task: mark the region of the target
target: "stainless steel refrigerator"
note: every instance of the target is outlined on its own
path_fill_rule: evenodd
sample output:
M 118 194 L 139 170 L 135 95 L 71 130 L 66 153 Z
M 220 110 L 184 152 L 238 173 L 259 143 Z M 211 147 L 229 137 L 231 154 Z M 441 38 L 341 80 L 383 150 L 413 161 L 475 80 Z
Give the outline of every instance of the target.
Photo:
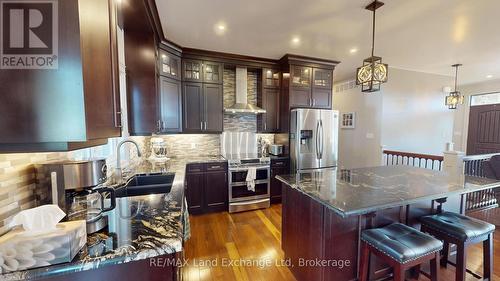
M 290 152 L 292 171 L 311 170 L 336 167 L 338 158 L 338 141 L 339 119 L 339 112 L 331 110 L 311 109 L 293 109 L 291 112 L 290 137 Z

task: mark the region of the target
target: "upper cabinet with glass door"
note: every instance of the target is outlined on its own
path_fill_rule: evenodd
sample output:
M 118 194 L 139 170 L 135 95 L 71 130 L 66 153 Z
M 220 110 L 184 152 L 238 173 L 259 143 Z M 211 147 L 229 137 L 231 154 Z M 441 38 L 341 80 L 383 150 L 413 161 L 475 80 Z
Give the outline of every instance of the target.
M 203 81 L 202 76 L 202 68 L 203 66 L 202 61 L 197 60 L 193 60 L 183 59 L 183 80 L 186 81 L 201 82 Z
M 274 69 L 272 69 L 264 68 L 262 77 L 263 77 L 262 81 L 264 89 L 265 88 L 279 88 L 280 86 L 280 72 Z
M 311 86 L 312 69 L 313 68 L 304 66 L 296 65 L 292 65 L 290 66 L 291 86 L 298 87 L 305 87 L 310 88 Z
M 180 71 L 181 67 L 181 58 L 163 50 L 160 50 L 159 55 L 159 72 L 161 76 L 164 76 L 179 80 L 181 79 L 181 75 Z
M 330 69 L 313 68 L 313 88 L 317 88 L 332 89 L 333 79 L 333 71 Z
M 207 61 L 203 61 L 203 82 L 207 83 L 211 83 L 222 84 L 223 78 L 223 64 L 221 63 Z

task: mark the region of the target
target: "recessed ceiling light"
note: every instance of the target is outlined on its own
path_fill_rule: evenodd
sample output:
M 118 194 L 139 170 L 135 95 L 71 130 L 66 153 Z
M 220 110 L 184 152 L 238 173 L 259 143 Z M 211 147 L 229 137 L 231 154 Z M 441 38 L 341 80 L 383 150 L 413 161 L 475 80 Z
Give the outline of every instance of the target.
M 300 37 L 296 36 L 294 36 L 291 41 L 294 45 L 296 45 L 300 44 Z
M 489 78 L 493 78 L 493 75 L 487 75 L 486 78 L 491 79 Z
M 227 27 L 226 23 L 222 22 L 218 22 L 216 25 L 215 23 L 214 30 L 217 35 L 221 35 L 225 34 L 226 30 L 227 32 Z
M 349 52 L 350 54 L 354 54 L 358 52 L 358 48 L 354 47 L 350 49 Z

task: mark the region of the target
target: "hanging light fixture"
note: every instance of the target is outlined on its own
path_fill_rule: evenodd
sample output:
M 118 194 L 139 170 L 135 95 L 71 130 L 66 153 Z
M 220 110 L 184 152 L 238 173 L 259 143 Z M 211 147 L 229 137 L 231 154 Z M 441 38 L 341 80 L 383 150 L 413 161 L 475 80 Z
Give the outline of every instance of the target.
M 457 109 L 457 106 L 463 104 L 464 100 L 464 98 L 461 94 L 457 89 L 458 69 L 463 64 L 455 64 L 451 66 L 455 68 L 455 84 L 454 91 L 449 93 L 449 94 L 445 99 L 445 105 L 450 109 Z
M 375 30 L 376 14 L 376 10 L 384 5 L 384 3 L 376 0 L 364 8 L 373 12 L 372 35 L 372 44 L 371 57 L 367 58 L 363 61 L 363 65 L 357 69 L 357 78 L 356 80 L 357 84 L 362 86 L 362 92 L 375 92 L 380 90 L 380 85 L 388 81 L 388 65 L 383 63 L 382 62 L 382 57 L 374 56 L 375 38 Z

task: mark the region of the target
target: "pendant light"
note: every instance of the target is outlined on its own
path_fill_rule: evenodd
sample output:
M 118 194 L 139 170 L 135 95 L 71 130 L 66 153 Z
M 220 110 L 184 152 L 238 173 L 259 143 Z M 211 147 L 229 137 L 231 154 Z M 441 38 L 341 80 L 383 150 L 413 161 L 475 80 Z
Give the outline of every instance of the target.
M 364 8 L 373 12 L 372 35 L 372 42 L 371 57 L 367 58 L 363 61 L 363 65 L 357 69 L 357 78 L 356 80 L 357 84 L 362 86 L 362 92 L 375 92 L 380 90 L 380 85 L 388 81 L 388 65 L 383 63 L 382 62 L 382 58 L 374 55 L 375 39 L 376 10 L 384 5 L 384 3 L 376 0 Z
M 463 64 L 455 64 L 451 66 L 455 69 L 455 84 L 454 91 L 449 93 L 449 94 L 445 99 L 445 105 L 450 109 L 457 109 L 457 106 L 463 104 L 464 100 L 464 98 L 461 94 L 457 89 L 458 69 Z

